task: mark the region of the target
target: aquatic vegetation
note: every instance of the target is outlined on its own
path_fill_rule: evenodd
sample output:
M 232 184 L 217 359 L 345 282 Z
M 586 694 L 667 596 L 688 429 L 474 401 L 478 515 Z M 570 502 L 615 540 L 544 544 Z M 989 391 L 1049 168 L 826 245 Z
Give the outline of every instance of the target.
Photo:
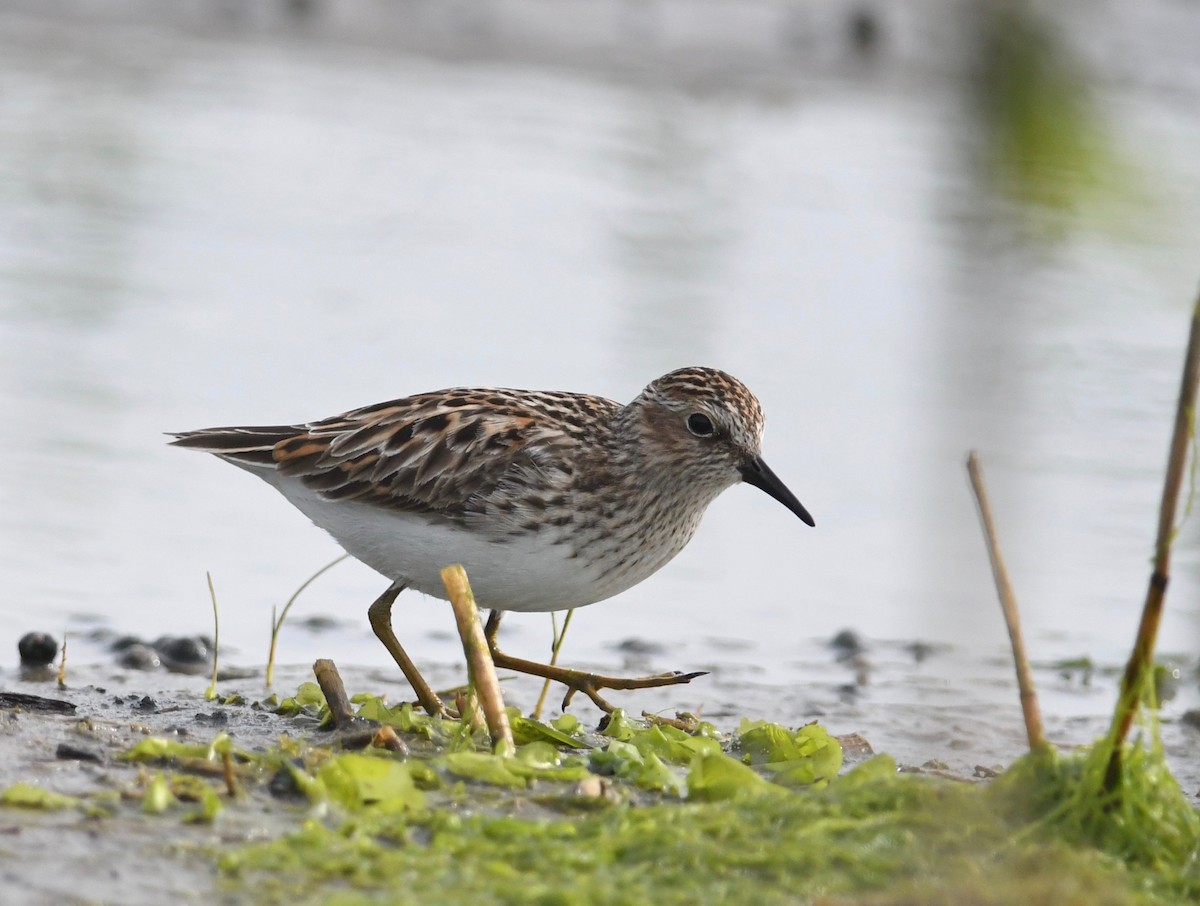
M 517 751 L 495 755 L 485 732 L 370 695 L 355 696 L 358 717 L 394 726 L 410 749 L 407 757 L 376 748 L 347 749 L 353 734 L 315 730 L 328 711 L 318 687 L 307 683 L 275 706 L 284 735 L 264 750 L 248 751 L 223 732 L 200 744 L 150 736 L 131 745 L 121 758 L 138 771 L 117 791 L 67 797 L 22 783 L 0 792 L 0 806 L 44 811 L 69 809 L 104 818 L 231 827 L 269 815 L 270 833 L 251 842 L 191 846 L 191 853 L 215 860 L 226 892 L 268 903 L 384 903 L 403 893 L 428 904 L 473 902 L 582 904 L 648 900 L 659 904 L 843 902 L 868 903 L 1171 903 L 1200 896 L 1197 816 L 1152 745 L 1133 746 L 1122 763 L 1129 779 L 1119 798 L 1100 798 L 1108 753 L 1099 748 L 1072 757 L 1046 752 L 1020 760 L 993 784 L 898 772 L 890 756 L 876 756 L 842 773 L 843 747 L 818 724 L 795 727 L 745 720 L 730 734 L 700 720 L 639 721 L 617 711 L 602 732 L 587 732 L 572 715 L 545 723 L 508 711 Z
M 293 835 L 219 854 L 219 864 L 230 886 L 251 885 L 258 895 L 279 902 L 330 901 L 348 903 L 386 902 L 402 890 L 431 904 L 469 902 L 582 904 L 624 902 L 686 903 L 923 902 L 1169 903 L 1200 892 L 1195 853 L 1173 852 L 1149 864 L 1078 838 L 1062 838 L 1052 815 L 1089 760 L 1103 773 L 1104 753 L 1023 759 L 1003 781 L 989 787 L 897 772 L 893 759 L 879 755 L 837 778 L 824 777 L 820 769 L 841 760 L 837 743 L 815 724 L 795 731 L 765 723 L 747 723 L 723 746 L 710 738 L 693 736 L 691 746 L 668 728 L 640 726 L 619 714 L 613 734 L 589 752 L 588 767 L 635 788 L 586 810 L 550 810 L 519 793 L 502 799 L 471 797 L 451 808 L 396 808 L 363 802 L 343 822 L 309 820 Z M 471 782 L 522 789 L 500 762 L 522 762 L 476 751 L 445 756 L 472 765 Z M 822 782 L 792 789 L 769 779 L 789 760 L 811 766 Z M 1145 762 L 1128 761 L 1131 772 L 1163 764 L 1149 751 Z M 581 767 L 576 753 L 562 752 L 552 765 Z M 523 778 L 537 785 L 551 777 L 534 765 Z M 548 742 L 534 741 L 539 758 L 548 757 Z M 560 805 L 577 793 L 570 788 L 557 796 Z

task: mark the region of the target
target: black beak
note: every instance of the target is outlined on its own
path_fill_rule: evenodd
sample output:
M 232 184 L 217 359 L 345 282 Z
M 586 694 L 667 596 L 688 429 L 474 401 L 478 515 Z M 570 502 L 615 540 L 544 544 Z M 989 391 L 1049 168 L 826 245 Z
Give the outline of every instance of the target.
M 744 481 L 762 490 L 785 506 L 810 526 L 815 526 L 815 521 L 806 509 L 760 457 L 752 457 L 745 462 L 740 471 Z

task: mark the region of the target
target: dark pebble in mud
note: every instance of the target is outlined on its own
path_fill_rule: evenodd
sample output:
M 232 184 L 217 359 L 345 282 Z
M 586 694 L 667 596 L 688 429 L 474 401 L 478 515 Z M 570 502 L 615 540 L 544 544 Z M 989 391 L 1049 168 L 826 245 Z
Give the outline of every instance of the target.
M 0 707 L 8 707 L 19 708 L 25 711 L 64 714 L 74 713 L 76 706 L 71 702 L 23 693 L 0 692 Z
M 935 651 L 936 647 L 929 643 L 918 641 L 914 641 L 905 646 L 905 650 L 911 655 L 915 663 L 922 663 L 930 657 Z
M 273 797 L 280 798 L 308 798 L 306 793 L 300 789 L 291 771 L 284 769 L 275 773 L 268 783 L 268 790 Z
M 246 679 L 259 676 L 261 672 L 258 668 L 235 667 L 222 667 L 218 674 L 218 680 L 222 682 L 226 682 Z
M 134 710 L 150 713 L 154 713 L 158 711 L 159 707 L 156 701 L 151 697 L 147 695 L 138 700 L 133 706 Z
M 18 641 L 18 650 L 21 662 L 24 666 L 44 666 L 50 664 L 54 659 L 58 651 L 58 642 L 48 633 L 35 631 L 27 633 Z
M 103 759 L 100 753 L 91 749 L 81 747 L 66 743 L 60 743 L 56 749 L 56 758 L 62 760 L 71 760 L 84 761 L 96 763 L 102 763 Z
M 169 666 L 175 665 L 181 667 L 198 665 L 202 666 L 208 663 L 208 648 L 202 640 L 196 637 L 182 637 L 164 636 L 155 641 L 153 648 Z
M 860 637 L 854 630 L 845 629 L 840 631 L 831 639 L 829 644 L 834 650 L 839 658 L 844 658 L 862 653 L 866 648 Z
M 306 618 L 292 621 L 289 625 L 309 631 L 314 632 L 321 632 L 336 629 L 344 625 L 347 622 L 333 617 L 322 615 L 314 615 Z
M 136 642 L 121 650 L 118 660 L 118 665 L 130 669 L 147 671 L 157 669 L 160 665 L 160 659 L 154 649 L 140 642 Z
M 663 654 L 666 649 L 662 644 L 647 640 L 636 638 L 627 638 L 611 646 L 616 650 L 626 654 L 637 655 L 654 655 Z

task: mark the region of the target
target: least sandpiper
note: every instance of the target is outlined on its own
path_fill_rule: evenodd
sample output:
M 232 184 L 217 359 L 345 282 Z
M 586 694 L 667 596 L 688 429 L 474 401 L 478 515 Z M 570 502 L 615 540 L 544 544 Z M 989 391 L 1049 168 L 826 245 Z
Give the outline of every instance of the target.
M 598 690 L 643 688 L 685 682 L 703 674 L 675 672 L 633 679 L 603 676 L 510 657 L 495 646 L 499 617 L 503 611 L 555 611 L 597 603 L 634 586 L 668 563 L 692 538 L 708 505 L 725 489 L 742 481 L 764 490 L 811 526 L 814 519 L 761 458 L 762 410 L 756 397 L 736 378 L 713 368 L 687 367 L 654 380 L 628 405 L 580 393 L 455 388 L 379 403 L 308 424 L 264 427 L 223 427 L 174 434 L 174 444 L 210 452 L 263 478 L 355 557 L 393 582 L 368 610 L 372 628 L 400 666 L 426 710 L 444 714 L 445 708 L 400 645 L 391 626 L 391 606 L 405 587 L 445 599 L 439 570 L 454 562 L 465 566 L 480 604 L 492 609 L 487 635 L 497 666 L 553 679 L 568 686 L 567 700 L 581 690 L 605 711 L 613 709 Z

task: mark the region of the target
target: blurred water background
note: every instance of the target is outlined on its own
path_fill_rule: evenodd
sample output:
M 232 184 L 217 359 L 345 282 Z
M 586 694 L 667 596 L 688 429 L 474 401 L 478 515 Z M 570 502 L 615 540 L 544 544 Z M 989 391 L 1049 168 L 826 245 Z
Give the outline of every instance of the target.
M 1131 645 L 1144 591 L 1189 312 L 1200 276 L 1200 7 L 1178 0 L 1000 6 L 952 0 L 875 3 L 701 0 L 448 3 L 8 0 L 0 9 L 0 666 L 13 666 L 16 638 L 32 628 L 73 634 L 83 658 L 94 626 L 150 636 L 210 629 L 206 569 L 214 575 L 229 658 L 261 664 L 272 610 L 339 549 L 265 484 L 213 459 L 166 447 L 162 432 L 206 426 L 304 421 L 392 397 L 459 384 L 583 390 L 628 401 L 653 377 L 684 364 L 712 364 L 738 375 L 761 397 L 767 416 L 766 459 L 817 518 L 814 531 L 756 490 L 736 487 L 715 503 L 694 543 L 661 574 L 614 600 L 578 613 L 563 659 L 620 668 L 634 639 L 650 641 L 655 669 L 713 667 L 786 688 L 811 677 L 814 646 L 846 627 L 875 642 L 879 659 L 915 640 L 965 665 L 994 664 L 995 696 L 1014 705 L 1004 632 L 963 466 L 968 448 L 980 450 L 1033 657 L 1120 664 Z M 367 627 L 366 608 L 386 582 L 359 564 L 343 563 L 308 589 L 295 612 L 341 620 L 327 631 L 285 630 L 280 657 L 294 664 L 325 656 L 369 667 L 390 663 Z M 1161 639 L 1163 652 L 1194 658 L 1200 631 L 1200 533 L 1192 522 L 1181 531 Z M 460 656 L 446 605 L 410 593 L 397 602 L 396 625 L 419 661 L 447 665 Z M 506 648 L 539 657 L 549 644 L 549 618 L 511 615 Z M 1067 710 L 1108 712 L 1108 694 L 1073 698 Z M 950 698 L 961 683 L 931 666 Z

